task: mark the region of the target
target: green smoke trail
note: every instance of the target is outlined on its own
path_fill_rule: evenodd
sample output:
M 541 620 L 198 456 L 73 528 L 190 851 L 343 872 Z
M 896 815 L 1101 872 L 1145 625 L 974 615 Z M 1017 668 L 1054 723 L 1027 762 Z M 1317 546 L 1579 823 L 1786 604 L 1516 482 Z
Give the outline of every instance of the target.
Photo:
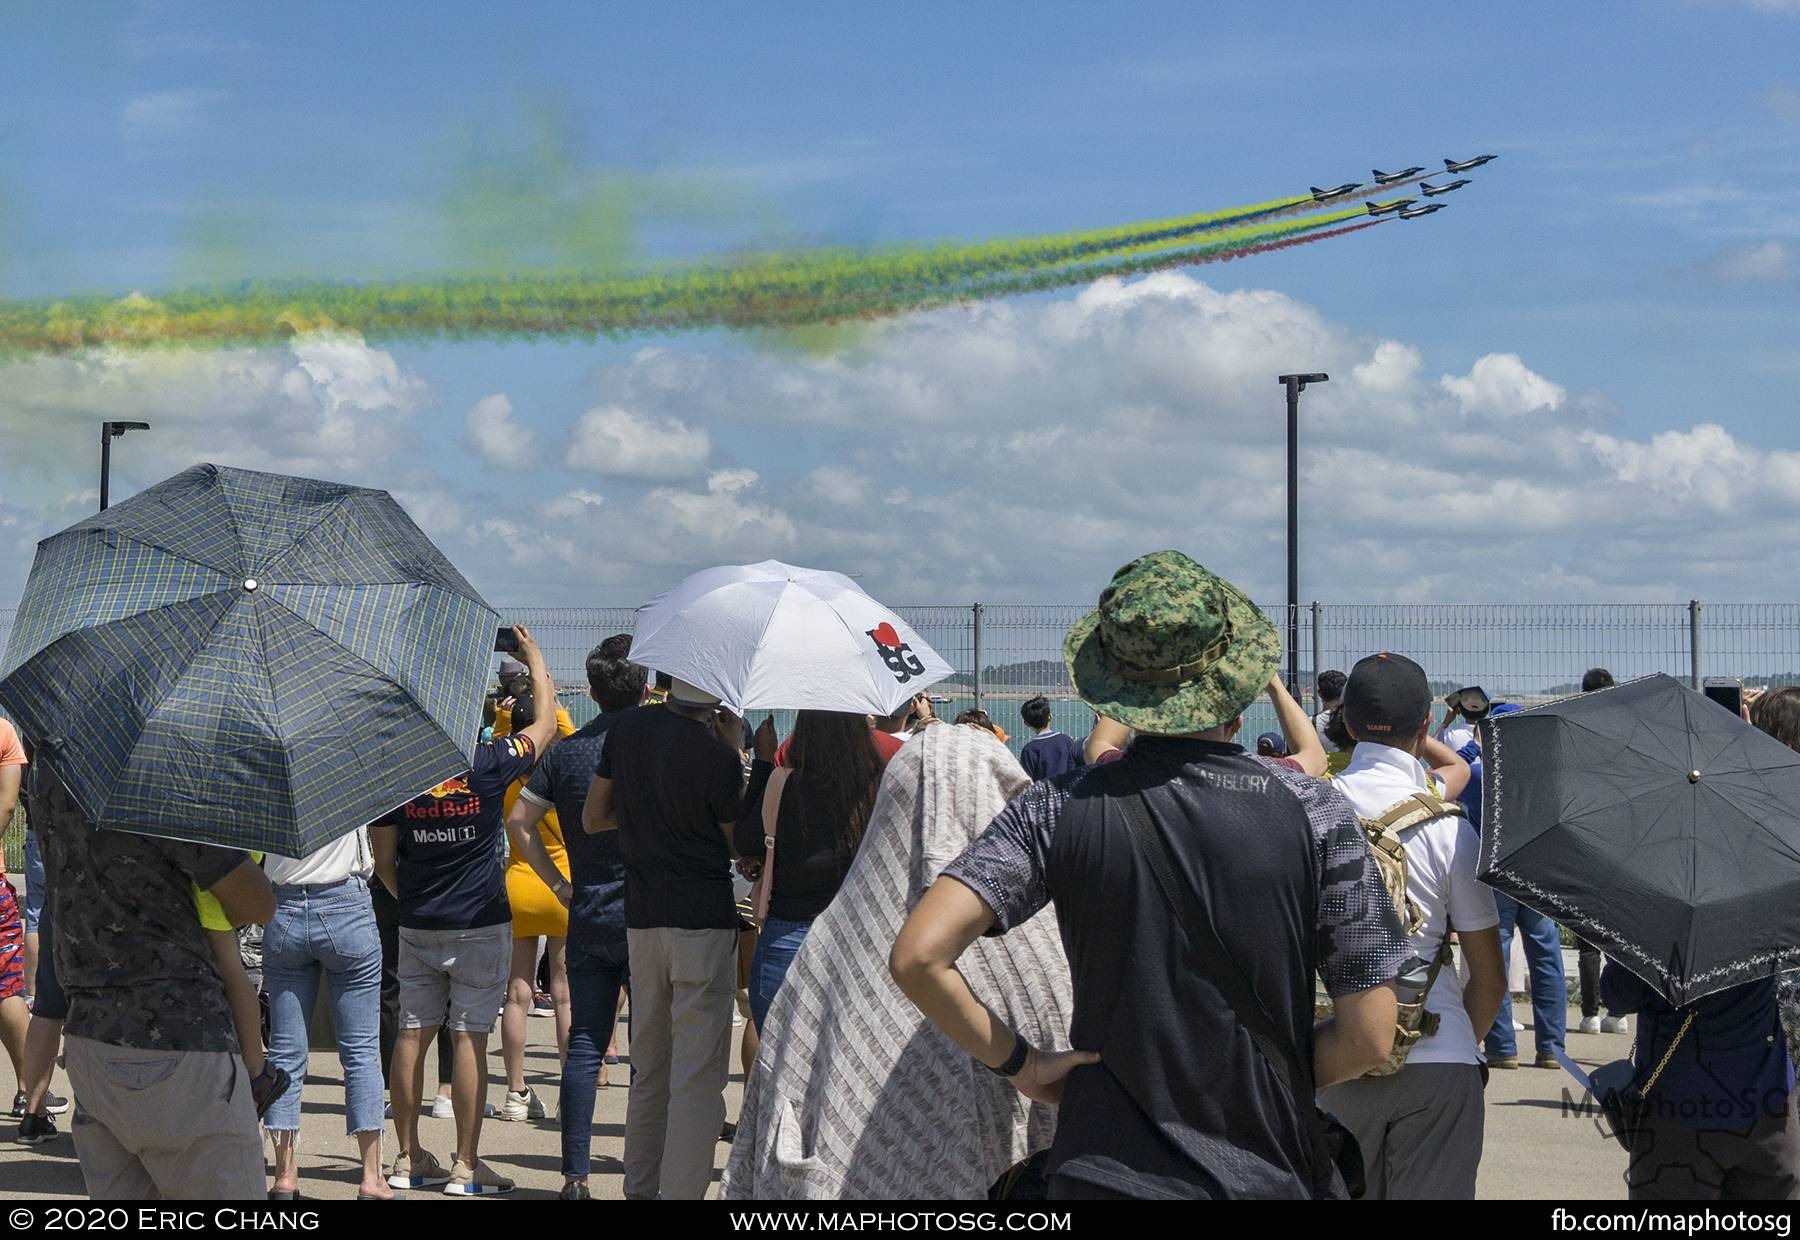
M 187 290 L 161 297 L 0 303 L 0 355 L 36 354 L 105 345 L 263 346 L 308 330 L 353 329 L 372 339 L 590 337 L 714 328 L 771 329 L 849 322 L 959 302 L 1054 289 L 1112 275 L 1196 262 L 1330 227 L 1364 215 L 1356 208 L 1310 214 L 1292 223 L 1254 220 L 1257 211 L 1287 212 L 1297 200 L 1285 201 L 1117 228 L 979 245 L 952 245 L 877 253 L 826 250 L 758 257 L 738 263 L 619 275 L 579 274 L 361 285 L 321 283 Z

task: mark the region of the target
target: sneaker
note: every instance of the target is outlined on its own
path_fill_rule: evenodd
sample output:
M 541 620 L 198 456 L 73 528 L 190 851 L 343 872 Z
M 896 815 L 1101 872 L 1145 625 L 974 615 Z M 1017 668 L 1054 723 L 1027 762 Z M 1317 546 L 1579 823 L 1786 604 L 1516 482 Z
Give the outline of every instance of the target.
M 1602 1020 L 1597 1016 L 1589 1016 L 1583 1018 L 1579 1026 L 1579 1033 L 1590 1035 L 1600 1034 L 1603 1030 Z
M 544 1119 L 546 1115 L 545 1108 L 532 1089 L 528 1087 L 518 1092 L 507 1091 L 500 1118 L 510 1122 L 519 1122 Z
M 55 1138 L 61 1134 L 50 1116 L 33 1113 L 22 1116 L 16 1139 L 19 1144 L 35 1146 Z
M 550 1017 L 555 1015 L 554 1001 L 551 996 L 543 992 L 535 992 L 532 1006 L 529 1014 L 534 1017 Z
M 452 1100 L 449 1096 L 439 1095 L 434 1098 L 431 1108 L 431 1114 L 433 1118 L 454 1120 L 454 1109 Z M 498 1109 L 490 1102 L 485 1104 L 484 1117 L 493 1119 L 498 1113 Z
M 452 1177 L 430 1151 L 425 1151 L 416 1161 L 408 1153 L 402 1152 L 396 1156 L 388 1180 L 390 1187 L 404 1189 L 425 1188 L 448 1184 Z
M 1517 1055 L 1502 1055 L 1488 1054 L 1487 1059 L 1487 1065 L 1492 1070 L 1516 1070 L 1519 1065 Z
M 559 1200 L 568 1201 L 584 1201 L 591 1200 L 591 1193 L 586 1182 L 572 1181 L 565 1184 L 559 1195 Z
M 384 1120 L 391 1120 L 393 1117 L 392 1103 L 388 1102 L 384 1104 Z
M 718 1140 L 720 1142 L 729 1144 L 734 1142 L 736 1130 L 736 1123 L 727 1121 L 723 1125 Z
M 1524 1031 L 1525 1027 L 1523 1024 L 1515 1020 L 1512 1024 L 1514 1032 L 1516 1033 Z
M 1538 1051 L 1534 1062 L 1536 1067 L 1540 1069 L 1558 1069 L 1562 1066 L 1555 1053 L 1550 1051 Z
M 50 1115 L 60 1115 L 68 1111 L 70 1102 L 68 1098 L 46 1093 L 41 1110 Z M 22 1090 L 15 1095 L 10 1115 L 15 1118 L 23 1119 L 26 1115 L 27 1095 Z
M 451 1195 L 498 1195 L 512 1192 L 515 1184 L 512 1180 L 493 1171 L 478 1158 L 473 1168 L 459 1160 L 454 1160 L 452 1175 L 442 1191 Z
M 1631 1028 L 1627 1017 L 1615 1017 L 1609 1015 L 1601 1021 L 1601 1031 L 1609 1033 L 1629 1033 Z
M 286 1071 L 266 1062 L 263 1071 L 252 1080 L 252 1094 L 258 1120 L 262 1119 L 270 1108 L 291 1086 L 292 1078 Z

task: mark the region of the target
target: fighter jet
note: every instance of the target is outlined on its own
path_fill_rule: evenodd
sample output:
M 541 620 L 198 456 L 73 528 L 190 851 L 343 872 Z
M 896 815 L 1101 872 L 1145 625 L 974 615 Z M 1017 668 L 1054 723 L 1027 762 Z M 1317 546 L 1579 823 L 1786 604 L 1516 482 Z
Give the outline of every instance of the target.
M 1375 184 L 1383 185 L 1406 179 L 1425 170 L 1422 166 L 1414 166 L 1394 172 L 1385 173 L 1378 170 L 1372 170 L 1372 174 Z
M 1404 220 L 1414 219 L 1444 209 L 1446 204 L 1436 203 L 1428 205 L 1398 211 L 1398 218 Z
M 1350 182 L 1326 190 L 1316 186 L 1309 187 L 1314 201 L 1319 202 L 1324 202 L 1347 195 L 1360 187 L 1360 183 Z
M 1443 161 L 1447 171 L 1451 173 L 1461 173 L 1481 166 L 1497 158 L 1495 154 L 1484 154 L 1465 161 L 1453 161 L 1447 158 Z
M 1405 198 L 1379 204 L 1373 202 L 1366 204 L 1367 213 L 1372 217 L 1377 217 L 1402 211 L 1417 200 L 1412 198 Z
M 1459 179 L 1441 186 L 1434 186 L 1428 183 L 1422 183 L 1419 188 L 1426 197 L 1438 196 L 1460 188 L 1471 183 L 1468 179 Z

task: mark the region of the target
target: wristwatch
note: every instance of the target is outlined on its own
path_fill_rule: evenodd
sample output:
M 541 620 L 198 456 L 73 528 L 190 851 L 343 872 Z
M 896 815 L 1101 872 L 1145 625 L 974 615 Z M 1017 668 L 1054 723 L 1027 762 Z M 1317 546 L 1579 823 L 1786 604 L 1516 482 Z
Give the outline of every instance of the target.
M 1003 1063 L 996 1066 L 982 1065 L 995 1074 L 1009 1078 L 1018 1074 L 1023 1068 L 1032 1048 L 1022 1035 L 1015 1034 L 1015 1044 L 1011 1053 Z

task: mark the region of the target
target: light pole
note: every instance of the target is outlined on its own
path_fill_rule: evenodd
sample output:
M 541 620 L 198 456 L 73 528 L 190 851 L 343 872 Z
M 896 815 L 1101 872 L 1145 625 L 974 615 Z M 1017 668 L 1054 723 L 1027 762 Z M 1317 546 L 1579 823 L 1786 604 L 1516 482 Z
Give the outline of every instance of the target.
M 99 510 L 105 511 L 109 503 L 111 441 L 130 430 L 149 430 L 149 424 L 141 421 L 104 421 L 102 425 Z
M 1286 388 L 1287 428 L 1287 679 L 1289 692 L 1298 700 L 1300 696 L 1298 665 L 1299 601 L 1297 540 L 1298 532 L 1298 415 L 1299 395 L 1309 384 L 1328 382 L 1326 373 L 1297 373 L 1278 376 L 1278 381 Z

